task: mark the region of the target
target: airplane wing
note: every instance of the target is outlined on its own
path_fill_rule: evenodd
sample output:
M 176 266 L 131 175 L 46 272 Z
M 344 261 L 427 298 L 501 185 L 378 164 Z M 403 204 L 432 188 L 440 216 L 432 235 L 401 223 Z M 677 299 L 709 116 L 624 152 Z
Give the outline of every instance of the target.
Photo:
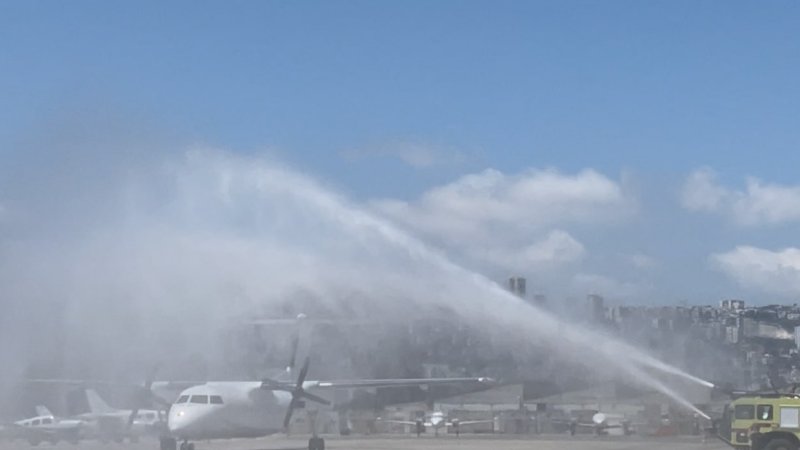
M 56 378 L 46 379 L 39 378 L 35 379 L 25 379 L 20 382 L 27 384 L 47 384 L 64 385 L 87 386 L 105 386 L 120 387 L 140 386 L 139 384 L 127 382 L 120 382 L 107 380 L 87 379 L 76 379 Z M 165 389 L 176 389 L 181 390 L 198 385 L 204 384 L 209 382 L 209 380 L 180 380 L 176 381 L 153 381 L 153 386 Z
M 417 424 L 417 422 L 413 421 L 396 420 L 382 419 L 377 419 L 380 421 L 386 423 L 400 424 L 407 425 L 412 425 L 412 426 Z
M 401 387 L 443 385 L 476 383 L 489 384 L 494 382 L 493 379 L 485 377 L 477 377 L 475 378 L 430 378 L 408 379 L 382 379 L 346 380 L 324 381 L 309 381 L 304 384 L 303 389 L 316 388 L 334 388 L 345 389 L 368 388 L 378 388 Z
M 578 422 L 575 424 L 579 427 L 592 428 L 604 428 L 608 426 L 606 426 L 602 424 L 598 424 L 593 422 Z
M 460 421 L 458 421 L 458 426 L 474 425 L 477 424 L 492 423 L 495 421 L 490 419 L 489 419 L 486 419 L 482 420 Z M 448 421 L 447 425 L 450 426 L 455 424 L 453 423 Z

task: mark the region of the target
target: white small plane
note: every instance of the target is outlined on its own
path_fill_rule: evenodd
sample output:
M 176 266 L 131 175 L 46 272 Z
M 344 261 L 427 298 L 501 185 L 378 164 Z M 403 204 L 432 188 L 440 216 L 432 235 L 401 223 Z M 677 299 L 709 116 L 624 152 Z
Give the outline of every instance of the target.
M 48 442 L 54 445 L 60 441 L 65 441 L 76 444 L 82 439 L 86 424 L 83 420 L 57 418 L 44 406 L 37 406 L 36 409 L 37 416 L 17 421 L 5 427 L 6 437 L 14 439 L 20 439 L 27 440 L 31 445 L 36 446 L 43 442 Z
M 492 382 L 487 378 L 376 379 L 369 380 L 306 381 L 309 363 L 307 357 L 296 382 L 284 382 L 267 379 L 259 382 L 211 382 L 191 387 L 183 391 L 170 409 L 167 422 L 170 435 L 161 438 L 161 450 L 177 450 L 177 441 L 181 441 L 180 450 L 194 450 L 194 444 L 190 441 L 238 438 L 252 438 L 288 431 L 294 409 L 305 407 L 306 400 L 328 406 L 332 403 L 329 399 L 310 393 L 309 390 L 321 392 L 337 389 L 380 388 Z M 312 423 L 312 435 L 308 446 L 309 450 L 324 450 L 324 440 L 316 435 Z
M 630 421 L 626 419 L 624 415 L 599 412 L 592 416 L 592 422 L 595 426 L 595 433 L 599 435 L 606 435 L 610 434 L 615 435 L 629 435 L 633 433 Z
M 578 428 L 590 429 L 596 435 L 631 435 L 634 431 L 631 422 L 625 418 L 622 414 L 605 413 L 595 410 L 580 411 L 577 417 L 570 421 L 569 426 L 570 434 L 576 434 Z
M 389 419 L 378 419 L 384 422 L 401 424 L 414 426 L 418 437 L 424 432 L 426 428 L 433 428 L 437 437 L 441 428 L 452 427 L 453 431 L 459 436 L 461 427 L 476 424 L 493 423 L 494 421 L 489 419 L 462 421 L 458 418 L 448 419 L 444 412 L 440 411 L 435 411 L 427 417 L 420 418 L 414 421 L 410 421 Z

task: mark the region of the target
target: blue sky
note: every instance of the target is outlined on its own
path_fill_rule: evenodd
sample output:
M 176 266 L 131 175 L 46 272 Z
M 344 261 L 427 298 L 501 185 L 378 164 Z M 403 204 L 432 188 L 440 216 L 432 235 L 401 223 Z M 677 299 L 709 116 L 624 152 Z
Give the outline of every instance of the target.
M 607 200 L 622 219 L 590 219 L 582 200 L 575 205 L 580 214 L 558 212 L 546 222 L 516 216 L 508 220 L 533 220 L 529 229 L 508 231 L 507 247 L 535 245 L 551 243 L 574 257 L 551 279 L 568 284 L 580 275 L 592 290 L 621 292 L 622 299 L 712 301 L 728 295 L 792 299 L 800 289 L 800 259 L 793 256 L 799 219 L 792 214 L 751 220 L 740 217 L 766 209 L 793 210 L 800 202 L 790 188 L 799 184 L 796 167 L 800 160 L 800 7 L 797 2 L 677 1 L 439 2 L 31 2 L 0 4 L 0 93 L 0 150 L 9 166 L 35 164 L 25 153 L 50 141 L 41 134 L 65 133 L 93 140 L 108 133 L 118 140 L 186 146 L 201 143 L 248 155 L 268 150 L 296 168 L 336 186 L 357 201 L 386 211 L 386 200 L 407 202 L 405 216 L 436 223 L 435 228 L 406 224 L 439 245 L 452 248 L 439 224 L 449 216 L 425 204 L 426 194 L 492 168 L 507 177 L 503 182 L 542 181 L 541 169 L 553 169 L 568 182 L 581 183 L 580 170 L 591 169 L 617 185 L 623 193 Z M 752 254 L 733 253 L 739 245 L 763 250 L 765 273 L 757 279 L 742 279 Z M 514 270 L 484 259 L 485 247 L 459 256 L 494 275 Z M 755 177 L 773 189 L 761 197 L 746 189 L 746 177 Z M 721 254 L 739 258 L 731 268 L 710 268 Z M 628 255 L 650 269 L 642 274 L 625 266 Z M 698 189 L 705 201 L 686 201 L 687 189 Z M 517 272 L 551 271 L 536 264 Z M 690 176 L 706 173 L 699 182 L 687 187 Z

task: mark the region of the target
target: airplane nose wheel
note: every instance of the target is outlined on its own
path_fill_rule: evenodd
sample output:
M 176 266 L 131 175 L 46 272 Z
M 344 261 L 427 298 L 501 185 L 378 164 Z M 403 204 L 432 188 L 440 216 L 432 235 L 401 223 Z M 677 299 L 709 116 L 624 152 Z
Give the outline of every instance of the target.
M 308 450 L 325 450 L 325 443 L 323 438 L 315 437 L 313 437 L 309 439 L 308 446 Z
M 175 438 L 167 437 L 161 437 L 160 440 L 160 450 L 177 450 L 177 442 Z

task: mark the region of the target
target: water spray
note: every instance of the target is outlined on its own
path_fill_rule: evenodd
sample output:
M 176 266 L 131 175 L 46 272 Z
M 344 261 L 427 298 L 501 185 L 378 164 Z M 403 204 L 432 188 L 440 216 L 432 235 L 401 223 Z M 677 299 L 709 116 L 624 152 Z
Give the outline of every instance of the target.
M 550 344 L 556 353 L 590 368 L 611 368 L 691 409 L 691 405 L 647 370 L 651 369 L 707 386 L 711 385 L 613 338 L 573 326 L 511 294 L 486 277 L 463 267 L 390 221 L 320 186 L 313 179 L 278 165 L 211 152 L 193 152 L 156 175 L 146 172 L 141 185 L 131 187 L 133 202 L 113 202 L 114 207 L 124 206 L 125 215 L 114 209 L 103 211 L 100 218 L 126 216 L 123 225 L 87 216 L 78 233 L 53 243 L 42 237 L 42 248 L 21 250 L 7 257 L 8 262 L 3 294 L 24 299 L 27 311 L 38 301 L 46 313 L 30 315 L 38 319 L 52 317 L 44 299 L 70 297 L 65 319 L 59 319 L 66 345 L 55 355 L 67 361 L 77 360 L 96 371 L 122 369 L 158 357 L 179 359 L 197 345 L 207 355 L 217 339 L 210 329 L 222 328 L 220 317 L 266 305 L 269 300 L 283 301 L 282 295 L 297 287 L 324 287 L 319 297 L 335 303 L 330 287 L 372 282 L 390 300 L 375 307 L 405 308 L 409 300 L 416 306 L 446 307 L 475 324 L 492 324 L 527 340 Z M 90 319 L 108 317 L 138 317 L 137 326 L 124 330 L 113 321 Z M 375 264 L 334 265 L 346 257 Z M 115 350 L 132 342 L 140 344 L 121 357 Z M 206 327 L 174 327 L 176 320 L 186 323 L 205 323 Z M 365 279 L 365 269 L 382 270 L 374 280 Z M 88 211 L 103 210 L 93 200 Z M 114 186 L 104 186 L 93 191 L 113 191 Z M 83 216 L 70 211 L 70 221 Z M 4 331 L 24 336 L 26 330 Z M 57 219 L 40 221 L 58 226 Z
M 704 417 L 708 416 L 654 377 L 641 370 L 638 366 L 650 367 L 664 373 L 678 376 L 711 389 L 713 384 L 655 359 L 628 345 L 608 337 L 584 330 L 579 330 L 554 316 L 520 300 L 515 296 L 499 287 L 496 283 L 477 273 L 464 268 L 386 220 L 348 202 L 344 199 L 322 189 L 307 178 L 288 171 L 261 166 L 259 170 L 260 188 L 265 190 L 276 189 L 286 192 L 285 186 L 292 186 L 291 194 L 315 206 L 328 217 L 357 236 L 369 231 L 376 233 L 385 242 L 403 251 L 413 259 L 423 260 L 446 272 L 471 283 L 482 291 L 516 309 L 524 309 L 527 317 L 512 314 L 503 318 L 496 311 L 484 311 L 500 319 L 516 321 L 520 329 L 525 329 L 533 314 L 538 326 L 544 325 L 551 331 L 550 336 L 557 337 L 580 347 L 601 349 L 608 361 L 620 361 L 617 365 L 634 379 L 661 392 L 682 406 Z M 597 342 L 606 342 L 600 346 Z

